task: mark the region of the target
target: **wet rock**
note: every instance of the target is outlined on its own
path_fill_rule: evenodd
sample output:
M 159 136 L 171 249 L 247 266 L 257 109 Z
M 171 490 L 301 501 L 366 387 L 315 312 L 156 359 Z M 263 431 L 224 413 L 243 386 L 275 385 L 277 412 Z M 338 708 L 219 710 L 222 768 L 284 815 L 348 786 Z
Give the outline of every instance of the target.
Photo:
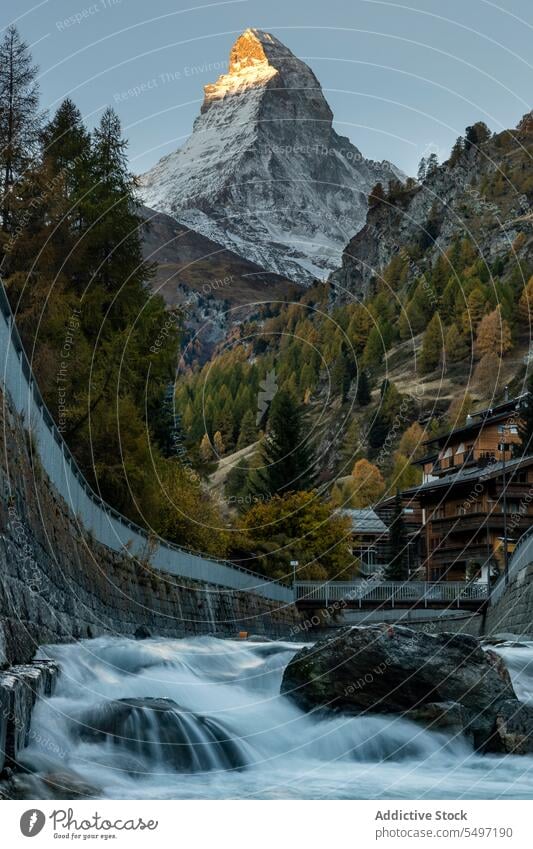
M 110 741 L 120 749 L 143 760 L 139 766 L 141 773 L 146 771 L 146 765 L 168 764 L 179 772 L 197 772 L 215 769 L 239 769 L 245 766 L 246 760 L 242 744 L 232 739 L 230 734 L 221 723 L 185 710 L 171 699 L 146 697 L 110 701 L 84 716 L 75 726 L 81 738 L 88 742 L 99 743 Z
M 405 712 L 405 717 L 414 721 L 421 723 L 431 730 L 443 730 L 453 734 L 463 734 L 469 723 L 469 718 L 468 713 L 463 706 L 456 702 L 431 702 Z
M 9 781 L 4 783 L 4 791 L 8 794 L 7 798 L 14 799 L 49 799 L 53 800 L 67 799 L 72 800 L 102 797 L 102 789 L 86 782 L 76 771 L 65 768 L 54 772 L 48 772 L 41 774 L 14 774 Z
M 529 705 L 512 700 L 508 700 L 499 706 L 496 717 L 496 726 L 495 731 L 487 745 L 489 751 L 517 754 L 533 754 L 533 707 Z
M 26 665 L 14 666 L 0 675 L 0 772 L 6 763 L 16 763 L 20 754 L 28 743 L 33 708 L 38 697 L 52 695 L 59 669 L 58 665 L 52 661 L 40 660 Z
M 151 634 L 148 628 L 144 625 L 137 627 L 134 633 L 134 638 L 137 640 L 143 640 L 151 638 Z
M 297 653 L 284 672 L 281 691 L 306 710 L 332 710 L 355 714 L 366 712 L 404 714 L 427 725 L 435 724 L 453 731 L 461 730 L 471 738 L 477 748 L 484 749 L 493 734 L 499 709 L 507 700 L 518 704 L 507 670 L 499 657 L 491 652 L 483 652 L 477 639 L 468 635 L 443 633 L 430 635 L 401 626 L 377 625 L 345 629 Z

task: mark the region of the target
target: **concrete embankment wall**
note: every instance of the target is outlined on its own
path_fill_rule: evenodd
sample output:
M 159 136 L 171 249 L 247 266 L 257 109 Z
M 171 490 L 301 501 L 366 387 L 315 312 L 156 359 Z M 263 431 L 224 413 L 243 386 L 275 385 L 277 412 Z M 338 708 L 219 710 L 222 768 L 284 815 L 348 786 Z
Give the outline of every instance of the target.
M 153 567 L 149 554 L 132 556 L 126 550 L 116 551 L 94 539 L 51 483 L 43 467 L 38 445 L 34 444 L 8 397 L 0 392 L 0 667 L 30 661 L 39 645 L 95 637 L 106 632 L 133 636 L 139 627 L 162 636 L 178 636 L 203 633 L 234 634 L 240 630 L 273 636 L 284 635 L 299 619 L 294 606 L 256 593 L 181 577 Z
M 88 486 L 45 406 L 19 338 L 4 288 L 0 282 L 0 665 L 29 662 L 39 644 L 98 636 L 103 633 L 134 634 L 139 628 L 164 636 L 205 633 L 234 634 L 238 630 L 282 636 L 298 619 L 290 588 L 237 568 L 230 563 L 211 560 L 162 541 L 152 541 L 145 532 L 105 504 Z
M 530 636 L 533 640 L 533 563 L 527 563 L 527 557 L 519 569 L 511 572 L 509 585 L 499 597 L 496 603 L 489 606 L 486 617 L 484 633 L 488 634 L 505 633 Z

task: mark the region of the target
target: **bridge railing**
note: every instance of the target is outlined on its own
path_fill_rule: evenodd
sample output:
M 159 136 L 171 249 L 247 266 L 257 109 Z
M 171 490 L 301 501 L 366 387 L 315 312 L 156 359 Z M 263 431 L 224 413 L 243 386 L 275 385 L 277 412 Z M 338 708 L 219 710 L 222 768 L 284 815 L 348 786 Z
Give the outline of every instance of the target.
M 460 607 L 461 603 L 486 601 L 489 594 L 488 585 L 484 582 L 421 582 L 415 581 L 397 582 L 356 580 L 351 582 L 295 582 L 295 602 L 318 602 L 327 605 L 339 602 L 360 604 L 365 603 L 390 603 L 394 606 L 409 603 L 422 603 L 426 606 L 436 603 L 446 603 Z
M 4 286 L 0 279 L 0 384 L 9 395 L 14 407 L 34 436 L 42 466 L 54 487 L 65 500 L 81 530 L 90 531 L 95 540 L 113 550 L 128 556 L 148 561 L 151 567 L 179 577 L 213 585 L 220 589 L 247 591 L 283 603 L 292 603 L 293 589 L 227 561 L 216 560 L 188 550 L 161 539 L 150 537 L 145 530 L 119 513 L 102 499 L 91 487 L 79 468 L 41 395 L 17 329 Z

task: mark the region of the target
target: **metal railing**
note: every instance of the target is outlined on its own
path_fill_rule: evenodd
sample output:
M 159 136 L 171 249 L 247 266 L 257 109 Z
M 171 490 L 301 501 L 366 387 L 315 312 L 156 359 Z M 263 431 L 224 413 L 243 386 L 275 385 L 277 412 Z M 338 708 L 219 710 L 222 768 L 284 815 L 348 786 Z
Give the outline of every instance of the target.
M 3 365 L 0 380 L 3 388 L 9 395 L 14 407 L 35 438 L 40 461 L 51 482 L 62 497 L 83 529 L 91 533 L 94 539 L 111 549 L 132 557 L 148 559 L 151 567 L 173 575 L 230 590 L 247 591 L 283 603 L 292 603 L 294 590 L 230 562 L 209 558 L 153 536 L 111 507 L 92 489 L 79 468 L 41 395 L 17 329 L 9 301 L 3 285 L 0 279 L 0 357 Z
M 352 603 L 360 605 L 369 603 L 384 604 L 389 603 L 393 606 L 402 606 L 408 603 L 421 603 L 426 607 L 434 603 L 443 603 L 459 607 L 466 602 L 482 602 L 488 599 L 489 589 L 486 582 L 425 582 L 413 581 L 399 582 L 354 580 L 350 582 L 296 582 L 295 587 L 295 601 L 318 602 L 328 605 L 337 602 Z

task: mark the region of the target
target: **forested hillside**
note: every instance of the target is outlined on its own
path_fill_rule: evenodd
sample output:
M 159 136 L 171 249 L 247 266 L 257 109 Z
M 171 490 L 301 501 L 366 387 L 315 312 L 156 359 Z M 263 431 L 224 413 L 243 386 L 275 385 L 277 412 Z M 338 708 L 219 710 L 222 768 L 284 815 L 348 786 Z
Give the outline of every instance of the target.
M 266 308 L 256 321 L 241 326 L 240 337 L 210 363 L 188 375 L 178 390 L 178 408 L 182 411 L 184 429 L 191 444 L 201 446 L 201 459 L 208 459 L 210 444 L 222 455 L 256 440 L 259 432 L 253 427 L 258 379 L 275 372 L 277 386 L 289 392 L 304 413 L 310 437 L 321 460 L 318 479 L 337 503 L 363 506 L 418 481 L 419 471 L 410 462 L 424 452 L 421 443 L 436 431 L 462 422 L 470 410 L 500 399 L 508 385 L 510 392 L 523 392 L 530 341 L 533 257 L 530 203 L 533 199 L 530 158 L 533 147 L 533 119 L 527 114 L 516 129 L 492 136 L 484 124 L 472 125 L 456 143 L 447 162 L 439 165 L 434 156 L 421 162 L 418 179 L 375 186 L 371 196 L 367 225 L 346 247 L 342 267 L 327 283 L 316 286 L 272 316 Z M 242 503 L 251 485 L 242 465 L 228 477 L 228 492 L 238 492 Z M 207 413 L 200 424 L 200 407 Z

